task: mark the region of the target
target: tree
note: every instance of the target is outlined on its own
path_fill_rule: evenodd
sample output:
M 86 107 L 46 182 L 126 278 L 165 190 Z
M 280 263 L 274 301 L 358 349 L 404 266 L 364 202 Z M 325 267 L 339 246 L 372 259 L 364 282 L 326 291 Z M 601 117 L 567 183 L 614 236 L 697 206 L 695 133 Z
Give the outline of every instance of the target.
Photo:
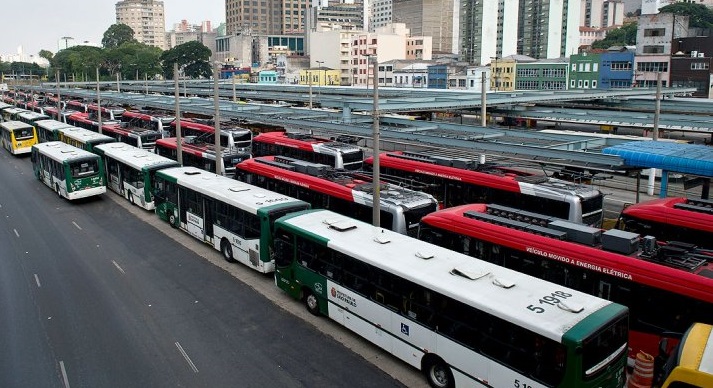
M 132 28 L 127 25 L 118 23 L 111 26 L 106 30 L 103 36 L 102 43 L 102 47 L 109 49 L 113 49 L 118 47 L 125 43 L 130 42 L 137 42 L 134 38 L 134 32 Z
M 39 57 L 46 59 L 46 60 L 50 62 L 54 55 L 51 51 L 42 49 L 38 52 Z
M 689 16 L 689 27 L 705 28 L 709 29 L 713 28 L 713 10 L 701 4 L 678 2 L 663 7 L 659 9 L 659 13 L 671 13 L 677 15 Z
M 637 30 L 637 23 L 631 23 L 608 32 L 605 39 L 593 42 L 592 48 L 606 49 L 613 46 L 621 46 L 634 45 L 636 44 Z
M 105 53 L 101 48 L 89 46 L 74 46 L 60 51 L 51 59 L 51 65 L 62 73 L 67 74 L 94 74 L 97 67 L 101 67 L 105 61 Z
M 142 75 L 144 74 L 153 76 L 161 73 L 160 58 L 162 50 L 158 48 L 134 41 L 135 42 L 126 42 L 117 48 L 113 49 L 107 50 L 105 64 L 108 71 L 112 74 L 120 72 L 123 79 L 133 79 L 137 78 L 137 74 Z
M 177 46 L 162 53 L 160 58 L 162 62 L 163 74 L 166 79 L 173 79 L 173 66 L 176 62 L 180 68 L 183 68 L 185 75 L 192 78 L 206 77 L 207 78 L 212 75 L 212 69 L 209 61 L 211 54 L 210 49 L 198 41 L 192 41 Z

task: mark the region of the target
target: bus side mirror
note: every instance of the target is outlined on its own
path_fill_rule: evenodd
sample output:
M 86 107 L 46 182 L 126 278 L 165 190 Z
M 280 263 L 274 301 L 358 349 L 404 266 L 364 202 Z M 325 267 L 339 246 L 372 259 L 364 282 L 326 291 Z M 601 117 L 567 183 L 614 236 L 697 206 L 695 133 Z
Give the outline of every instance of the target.
M 659 341 L 659 348 L 658 346 L 659 355 L 667 355 L 668 343 L 668 338 L 664 338 Z

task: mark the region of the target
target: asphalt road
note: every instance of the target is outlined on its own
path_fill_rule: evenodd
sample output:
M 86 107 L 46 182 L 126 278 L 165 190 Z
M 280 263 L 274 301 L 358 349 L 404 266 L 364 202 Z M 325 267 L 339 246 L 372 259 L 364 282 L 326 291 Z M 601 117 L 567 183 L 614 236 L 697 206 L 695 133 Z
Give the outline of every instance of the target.
M 324 387 L 355 386 L 376 387 L 424 385 L 421 374 L 325 319 L 308 316 L 299 302 L 289 299 L 275 287 L 270 277 L 220 261 L 219 253 L 177 230 L 172 230 L 150 213 L 129 205 L 113 193 L 74 204 L 62 199 L 32 176 L 30 158 L 17 158 L 0 149 L 0 341 L 0 387 Z

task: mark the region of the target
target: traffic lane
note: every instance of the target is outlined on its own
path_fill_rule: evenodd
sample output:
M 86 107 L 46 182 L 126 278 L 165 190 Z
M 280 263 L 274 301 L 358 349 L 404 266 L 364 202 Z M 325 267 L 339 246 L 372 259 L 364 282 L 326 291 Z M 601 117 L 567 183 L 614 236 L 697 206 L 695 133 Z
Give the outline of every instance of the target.
M 129 386 L 197 385 L 272 384 L 294 386 L 321 384 L 344 385 L 359 377 L 366 385 L 383 386 L 395 385 L 395 381 L 332 341 L 326 349 L 321 334 L 303 324 L 297 330 L 293 319 L 244 285 L 237 291 L 235 279 L 186 250 L 176 251 L 175 244 L 152 228 L 143 230 L 129 217 L 117 207 L 102 199 L 86 201 L 78 205 L 59 199 L 45 187 L 47 205 L 40 208 L 53 213 L 44 223 L 38 215 L 32 216 L 49 237 L 46 244 L 51 253 L 37 249 L 38 255 L 49 257 L 42 263 L 57 263 L 57 268 L 44 271 L 57 276 L 43 275 L 45 289 L 60 289 L 49 294 L 46 305 L 62 306 L 51 312 L 55 320 L 49 335 L 66 367 L 67 380 L 75 386 L 100 386 L 119 383 Z M 274 339 L 294 330 L 285 346 L 275 346 Z M 217 281 L 197 275 L 216 272 L 223 280 Z M 124 275 L 137 273 L 145 277 L 140 280 Z M 348 365 L 346 381 L 339 369 Z M 256 304 L 245 306 L 243 300 Z

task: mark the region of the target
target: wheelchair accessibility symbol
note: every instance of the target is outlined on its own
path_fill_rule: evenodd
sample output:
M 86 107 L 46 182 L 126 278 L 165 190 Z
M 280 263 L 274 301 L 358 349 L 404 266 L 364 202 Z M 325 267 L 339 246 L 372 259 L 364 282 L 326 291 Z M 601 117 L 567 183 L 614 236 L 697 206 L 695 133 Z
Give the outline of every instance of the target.
M 407 336 L 409 336 L 409 326 L 407 324 L 401 323 L 401 333 Z

